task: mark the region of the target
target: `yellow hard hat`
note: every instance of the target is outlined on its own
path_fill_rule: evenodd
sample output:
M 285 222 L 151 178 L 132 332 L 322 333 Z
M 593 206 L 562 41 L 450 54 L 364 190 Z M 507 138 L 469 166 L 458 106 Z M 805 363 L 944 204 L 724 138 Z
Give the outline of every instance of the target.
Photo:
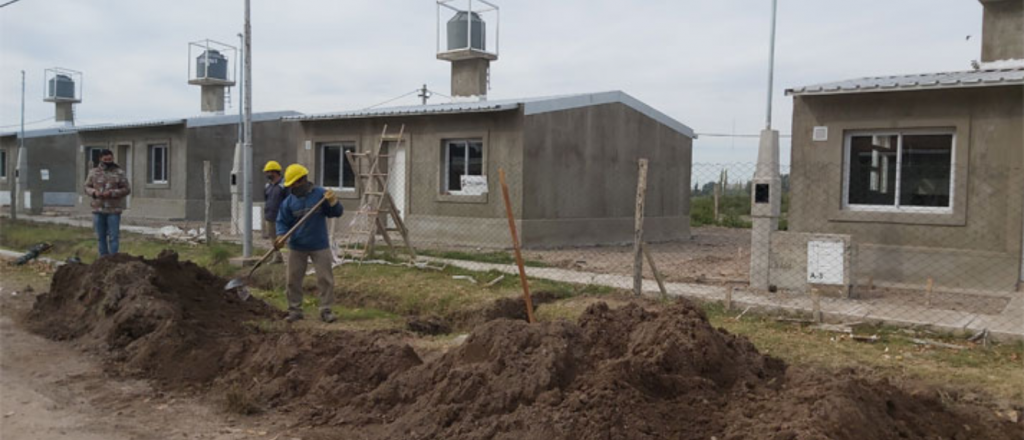
M 285 172 L 285 187 L 290 187 L 297 181 L 301 178 L 308 175 L 308 169 L 301 165 L 297 164 L 293 164 L 288 166 Z
M 263 172 L 278 171 L 278 172 L 282 171 L 282 168 L 280 164 L 276 161 L 271 160 L 267 162 L 263 169 Z

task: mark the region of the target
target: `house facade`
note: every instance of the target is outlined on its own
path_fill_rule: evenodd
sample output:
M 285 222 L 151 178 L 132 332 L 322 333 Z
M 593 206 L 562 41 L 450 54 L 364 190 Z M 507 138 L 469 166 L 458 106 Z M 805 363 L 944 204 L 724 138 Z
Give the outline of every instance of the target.
M 75 206 L 76 186 L 74 174 L 74 158 L 77 147 L 77 135 L 74 128 L 62 126 L 44 129 L 26 130 L 24 140 L 27 157 L 27 165 L 23 187 L 19 189 L 19 204 L 25 212 L 40 214 L 45 206 Z M 0 133 L 0 205 L 10 205 L 17 171 L 19 148 L 19 132 Z
M 620 91 L 559 97 L 455 103 L 285 117 L 302 128 L 302 141 L 297 160 L 309 168 L 315 183 L 338 190 L 349 216 L 357 210 L 362 189 L 357 174 L 368 170 L 355 169 L 344 158 L 344 151 L 369 152 L 379 143 L 384 125 L 392 135 L 404 126 L 403 143 L 385 145 L 389 171 L 389 189 L 415 242 L 461 243 L 467 246 L 504 247 L 509 243 L 507 218 L 498 177 L 500 169 L 505 171 L 514 213 L 525 247 L 548 247 L 621 243 L 632 240 L 638 158 L 650 159 L 645 234 L 649 241 L 689 239 L 689 200 L 693 130 Z
M 982 60 L 977 69 L 969 71 L 865 78 L 796 88 L 786 91 L 794 100 L 789 227 L 790 231 L 849 235 L 856 249 L 855 281 L 919 287 L 930 283 L 948 289 L 1013 291 L 1022 279 L 1024 214 L 1024 50 L 1022 1 L 984 0 L 985 14 Z

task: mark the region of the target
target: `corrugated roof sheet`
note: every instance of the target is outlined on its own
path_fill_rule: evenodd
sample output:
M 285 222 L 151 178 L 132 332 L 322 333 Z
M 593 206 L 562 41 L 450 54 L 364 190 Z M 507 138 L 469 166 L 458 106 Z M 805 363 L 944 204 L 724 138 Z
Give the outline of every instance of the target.
M 611 91 L 596 93 L 499 100 L 478 101 L 368 109 L 285 117 L 284 120 L 297 121 L 310 121 L 386 117 L 473 113 L 517 110 L 522 107 L 525 115 L 537 114 L 611 103 L 621 103 L 691 138 L 696 138 L 694 131 L 684 124 L 621 91 Z
M 189 128 L 223 125 L 230 125 L 237 124 L 240 116 L 233 114 L 224 115 L 206 115 L 184 118 L 178 118 L 105 124 L 99 124 L 77 127 L 78 131 L 83 132 L 153 127 L 161 126 L 184 125 Z M 265 112 L 253 113 L 252 118 L 253 122 L 260 122 L 280 119 L 287 116 L 301 115 L 301 113 L 293 111 L 274 111 L 272 112 Z
M 54 126 L 39 128 L 25 130 L 25 139 L 40 137 L 61 135 L 72 134 L 76 132 L 77 128 L 73 126 L 63 125 L 54 125 Z M 0 133 L 0 137 L 17 136 L 19 135 L 20 131 L 11 131 Z
M 145 121 L 128 122 L 122 123 L 100 124 L 81 126 L 76 129 L 80 132 L 86 132 L 110 130 L 124 129 L 143 128 L 161 126 L 180 125 L 185 123 L 187 119 L 178 118 L 176 119 L 168 119 Z
M 970 87 L 988 87 L 1024 84 L 1024 67 L 1017 68 L 995 69 L 955 72 L 932 73 L 896 76 L 869 77 L 801 87 L 786 90 L 787 95 L 818 95 L 922 90 L 965 88 Z

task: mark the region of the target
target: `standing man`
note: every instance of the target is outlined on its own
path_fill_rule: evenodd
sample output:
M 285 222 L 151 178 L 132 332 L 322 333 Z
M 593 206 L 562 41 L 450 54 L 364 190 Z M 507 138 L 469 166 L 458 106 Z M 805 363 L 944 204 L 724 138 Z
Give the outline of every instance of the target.
M 124 172 L 114 161 L 113 152 L 105 148 L 100 155 L 100 161 L 97 167 L 91 170 L 84 185 L 86 194 L 92 198 L 91 205 L 93 212 L 94 228 L 98 238 L 98 248 L 100 256 L 119 253 L 119 229 L 121 214 L 124 208 L 124 198 L 131 193 L 129 183 Z
M 277 162 L 272 160 L 267 162 L 263 170 L 268 181 L 265 186 L 264 192 L 265 198 L 264 211 L 263 234 L 264 238 L 269 239 L 273 242 L 277 240 L 276 227 L 276 221 L 280 206 L 288 194 L 282 182 L 282 170 L 281 165 Z M 273 262 L 278 263 L 284 262 L 281 254 L 278 250 L 273 257 Z
M 308 170 L 302 165 L 292 164 L 285 170 L 285 186 L 290 193 L 281 205 L 276 222 L 276 232 L 280 237 L 275 241 L 274 248 L 279 249 L 285 246 L 284 235 L 308 212 L 322 199 L 327 200 L 290 238 L 287 243 L 289 250 L 287 265 L 287 286 L 286 290 L 289 310 L 287 321 L 294 322 L 303 318 L 302 305 L 303 294 L 302 283 L 309 260 L 312 260 L 316 272 L 321 320 L 328 323 L 334 322 L 336 318 L 330 308 L 334 301 L 332 264 L 333 258 L 330 248 L 327 227 L 327 219 L 340 217 L 343 213 L 343 207 L 332 191 L 317 187 L 308 181 Z

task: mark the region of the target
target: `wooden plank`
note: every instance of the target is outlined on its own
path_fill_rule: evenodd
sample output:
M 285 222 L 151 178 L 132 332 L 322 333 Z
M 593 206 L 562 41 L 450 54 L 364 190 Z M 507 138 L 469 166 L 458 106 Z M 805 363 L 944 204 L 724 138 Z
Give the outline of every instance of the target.
M 505 173 L 503 168 L 499 168 L 499 178 L 505 206 L 516 260 L 518 267 L 520 279 L 523 290 L 524 300 L 527 312 L 528 322 L 533 323 L 535 322 L 533 311 L 533 307 L 523 261 L 520 249 L 513 212 L 510 200 L 509 191 L 506 182 Z
M 658 270 L 654 260 L 651 253 L 649 251 L 646 242 L 642 247 L 642 251 L 645 256 L 657 283 L 661 294 L 663 299 L 668 299 L 668 293 L 664 283 L 664 279 Z
M 637 190 L 635 214 L 634 245 L 634 294 L 638 296 L 642 294 L 642 278 L 643 256 L 642 252 L 643 244 L 643 232 L 644 212 L 648 163 L 647 159 L 641 158 L 639 161 L 639 168 Z
M 212 169 L 210 161 L 203 161 L 204 185 L 204 215 L 205 235 L 206 245 L 211 246 L 213 241 L 212 218 Z

